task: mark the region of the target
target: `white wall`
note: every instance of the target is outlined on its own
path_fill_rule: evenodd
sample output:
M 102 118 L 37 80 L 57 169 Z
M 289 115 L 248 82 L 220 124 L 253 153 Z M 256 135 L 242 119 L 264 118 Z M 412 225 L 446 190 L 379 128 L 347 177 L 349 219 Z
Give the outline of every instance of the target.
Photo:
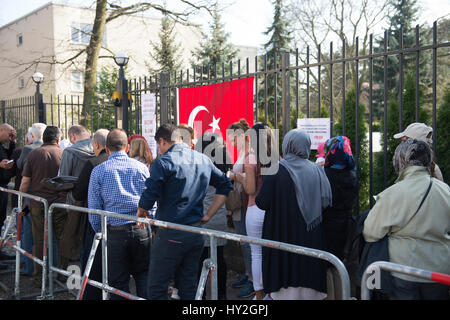
M 54 90 L 53 82 L 54 76 L 54 70 L 50 64 L 42 63 L 32 66 L 32 62 L 39 59 L 43 61 L 51 61 L 54 51 L 52 38 L 53 30 L 53 11 L 51 6 L 47 6 L 36 11 L 22 19 L 18 20 L 7 25 L 0 29 L 0 99 L 8 99 L 33 95 L 36 89 L 36 85 L 31 78 L 32 74 L 37 71 L 41 72 L 45 78 L 45 82 L 42 86 L 42 91 L 49 92 Z M 17 37 L 20 33 L 23 38 L 23 45 L 17 45 Z M 19 78 L 23 78 L 25 87 L 19 90 Z

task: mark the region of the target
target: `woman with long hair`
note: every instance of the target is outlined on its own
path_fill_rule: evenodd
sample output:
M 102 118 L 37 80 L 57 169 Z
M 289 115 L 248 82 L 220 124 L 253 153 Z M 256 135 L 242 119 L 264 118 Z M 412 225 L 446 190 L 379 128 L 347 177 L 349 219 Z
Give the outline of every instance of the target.
M 266 123 L 257 123 L 252 128 L 250 134 L 254 139 L 251 139 L 251 146 L 244 158 L 244 165 L 243 165 L 245 176 L 241 173 L 235 175 L 235 180 L 242 185 L 243 189 L 248 196 L 248 205 L 246 213 L 246 227 L 247 235 L 253 237 L 261 238 L 264 220 L 265 211 L 260 209 L 255 203 L 255 199 L 261 187 L 263 180 L 263 176 L 261 172 L 262 168 L 271 164 L 261 162 L 264 155 L 271 158 L 272 152 L 272 146 L 274 139 L 271 128 Z M 262 276 L 262 246 L 250 244 L 252 260 L 253 285 L 255 292 L 255 296 L 256 300 L 262 300 L 264 296 Z
M 235 184 L 235 189 L 239 191 L 241 195 L 241 208 L 235 211 L 231 212 L 231 215 L 236 234 L 247 236 L 245 220 L 248 201 L 248 196 L 243 189 L 242 184 L 235 180 L 236 174 L 244 172 L 244 159 L 251 150 L 249 137 L 244 134 L 251 128 L 245 119 L 242 119 L 238 122 L 234 123 L 229 127 L 230 133 L 228 137 L 231 141 L 233 146 L 237 148 L 238 156 L 236 163 L 234 164 L 230 175 L 230 180 Z M 251 251 L 249 243 L 243 242 L 245 243 L 240 243 L 245 265 L 245 273 L 236 281 L 231 286 L 235 288 L 241 288 L 237 296 L 241 298 L 248 298 L 254 294 L 252 271 Z
M 145 164 L 150 168 L 151 164 L 154 161 L 153 156 L 149 146 L 147 142 L 143 136 L 137 135 L 133 135 L 129 137 L 129 139 L 130 149 L 128 153 L 129 153 L 129 157 L 137 160 Z

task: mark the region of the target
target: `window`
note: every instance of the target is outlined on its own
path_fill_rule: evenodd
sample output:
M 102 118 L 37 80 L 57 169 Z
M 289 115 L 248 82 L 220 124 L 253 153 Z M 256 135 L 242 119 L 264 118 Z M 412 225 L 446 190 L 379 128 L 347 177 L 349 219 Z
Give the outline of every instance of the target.
M 18 86 L 20 90 L 21 89 L 25 87 L 25 83 L 23 78 L 19 78 L 18 82 Z
M 74 23 L 71 27 L 71 42 L 74 43 L 85 44 L 89 44 L 90 40 L 90 37 L 93 29 L 93 25 L 87 24 L 78 24 Z M 106 27 L 105 29 L 102 44 L 104 46 L 106 46 Z
M 18 34 L 20 35 L 17 35 L 17 46 L 19 46 L 23 44 L 23 38 L 22 34 Z
M 71 90 L 74 92 L 83 92 L 83 73 L 78 71 L 73 71 L 71 74 Z

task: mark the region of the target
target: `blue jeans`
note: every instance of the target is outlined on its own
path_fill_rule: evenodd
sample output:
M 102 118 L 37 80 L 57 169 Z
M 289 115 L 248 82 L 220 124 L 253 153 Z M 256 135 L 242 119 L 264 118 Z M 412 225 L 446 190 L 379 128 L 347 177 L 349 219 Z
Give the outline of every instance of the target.
M 22 218 L 21 241 L 21 248 L 30 253 L 32 253 L 33 243 L 32 225 L 31 220 L 30 213 Z M 32 260 L 28 258 L 24 255 L 21 255 L 20 261 L 23 266 L 23 272 L 28 275 L 32 275 L 34 270 L 34 264 Z
M 251 250 L 250 246 L 248 242 L 242 242 L 240 244 L 244 260 L 245 267 L 247 270 L 249 275 L 253 274 L 252 273 L 252 263 Z M 246 212 L 244 212 L 244 208 L 241 208 L 241 217 L 240 221 L 237 221 L 233 220 L 233 224 L 235 228 L 235 233 L 239 235 L 247 236 L 246 227 Z
M 175 230 L 164 229 L 160 228 L 156 232 L 151 254 L 149 271 L 148 296 L 148 300 L 168 300 L 168 294 L 167 290 L 170 280 L 175 276 L 178 280 L 178 287 L 181 300 L 194 300 L 198 285 L 198 267 L 204 244 L 204 239 L 202 235 Z
M 129 287 L 130 275 L 134 278 L 136 285 L 137 296 L 147 299 L 147 279 L 149 262 L 150 248 L 150 233 L 148 228 L 144 229 L 139 229 L 135 224 L 127 224 L 127 225 L 116 227 L 108 226 L 108 240 L 107 244 L 108 256 L 108 279 L 109 285 L 125 292 L 130 292 Z M 110 294 L 111 300 L 123 300 L 119 295 Z

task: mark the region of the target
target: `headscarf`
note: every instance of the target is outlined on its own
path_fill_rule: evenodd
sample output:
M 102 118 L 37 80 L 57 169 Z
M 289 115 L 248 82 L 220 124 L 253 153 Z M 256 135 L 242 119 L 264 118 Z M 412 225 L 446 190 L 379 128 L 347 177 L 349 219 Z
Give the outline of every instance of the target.
M 307 231 L 311 230 L 321 223 L 322 219 L 322 210 L 332 205 L 332 198 L 331 187 L 323 169 L 316 164 L 308 160 L 310 152 L 311 141 L 309 135 L 300 129 L 295 129 L 288 132 L 284 138 L 282 146 L 283 158 L 280 162 L 288 171 L 295 185 L 296 197 L 299 208 L 307 225 Z
M 412 166 L 421 166 L 429 168 L 431 164 L 431 151 L 427 143 L 423 141 L 409 138 L 408 139 L 399 144 L 395 151 L 393 159 L 393 163 L 394 167 L 396 173 L 400 175 L 407 167 Z
M 319 144 L 317 151 L 318 152 L 316 156 L 316 158 L 325 158 L 325 153 L 324 149 L 326 144 L 328 140 L 326 141 L 325 141 Z
M 333 169 L 344 170 L 342 169 L 352 170 L 355 166 L 354 159 L 352 154 L 350 141 L 347 137 L 343 136 L 338 136 L 332 138 L 327 141 L 325 148 L 326 155 L 325 158 L 325 167 L 329 167 Z

